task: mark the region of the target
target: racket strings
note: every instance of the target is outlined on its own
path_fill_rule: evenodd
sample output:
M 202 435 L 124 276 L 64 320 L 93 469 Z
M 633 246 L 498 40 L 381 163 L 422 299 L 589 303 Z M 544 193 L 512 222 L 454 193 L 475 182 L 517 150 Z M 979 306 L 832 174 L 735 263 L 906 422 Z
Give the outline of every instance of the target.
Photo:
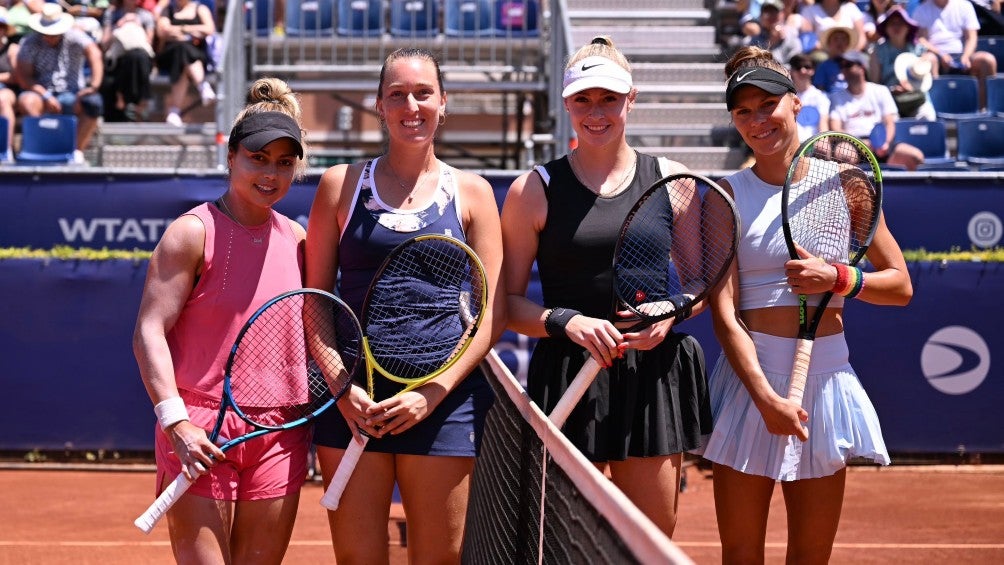
M 318 293 L 288 295 L 272 303 L 246 327 L 231 356 L 227 380 L 230 396 L 239 411 L 249 420 L 263 427 L 276 427 L 314 415 L 341 393 L 351 380 L 358 367 L 361 349 L 361 332 L 352 312 L 343 304 Z
M 854 263 L 866 247 L 878 216 L 878 199 L 875 182 L 876 172 L 873 160 L 863 147 L 843 138 L 823 137 L 796 158 L 796 175 L 802 177 L 792 181 L 788 194 L 788 222 L 792 240 L 815 256 L 823 258 L 827 262 Z
M 724 194 L 713 188 L 705 181 L 692 177 L 680 177 L 665 183 L 664 189 L 653 191 L 641 200 L 625 223 L 615 256 L 615 285 L 618 296 L 628 307 L 643 316 L 654 317 L 666 315 L 692 302 L 694 298 L 703 295 L 720 277 L 731 261 L 736 241 L 734 210 Z
M 480 263 L 463 248 L 445 238 L 429 238 L 415 241 L 401 248 L 383 267 L 368 296 L 364 315 L 369 348 L 377 365 L 385 372 L 401 380 L 421 379 L 450 363 L 461 350 L 460 346 L 476 332 L 476 321 L 482 316 L 484 289 Z

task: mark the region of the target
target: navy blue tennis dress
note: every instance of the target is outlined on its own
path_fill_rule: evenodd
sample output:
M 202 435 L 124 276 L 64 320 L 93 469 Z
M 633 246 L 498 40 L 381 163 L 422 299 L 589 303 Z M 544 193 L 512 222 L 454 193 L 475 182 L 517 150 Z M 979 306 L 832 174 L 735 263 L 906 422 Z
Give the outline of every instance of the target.
M 700 344 L 692 336 L 672 331 L 659 346 L 649 351 L 628 350 L 609 370 L 602 370 L 563 426 L 565 435 L 593 462 L 679 453 L 700 447 L 703 436 L 710 434 L 712 421 L 707 387 L 705 357 Z M 545 307 L 572 308 L 592 317 L 614 319 L 612 259 L 619 230 L 628 212 L 648 187 L 663 176 L 657 158 L 638 153 L 637 173 L 625 190 L 608 198 L 595 195 L 576 178 L 566 157 L 548 163 L 542 176 L 548 205 L 546 224 L 539 236 L 537 261 Z M 533 352 L 528 371 L 528 394 L 546 412 L 550 412 L 589 356 L 585 349 L 565 337 L 539 339 Z
M 455 170 L 443 163 L 439 162 L 440 176 L 436 191 L 426 207 L 419 210 L 401 210 L 392 208 L 382 201 L 374 187 L 373 175 L 379 158 L 366 163 L 359 180 L 345 228 L 339 242 L 340 279 L 338 283 L 339 295 L 360 316 L 367 289 L 382 262 L 396 246 L 419 234 L 444 234 L 465 242 L 461 219 Z M 456 456 L 474 456 L 479 452 L 485 417 L 495 397 L 481 368 L 476 368 L 423 420 L 401 434 L 370 439 L 366 449 L 375 452 L 417 455 Z M 315 423 L 314 444 L 343 449 L 347 447 L 352 433 L 339 410 L 324 411 Z M 389 398 L 401 390 L 403 386 L 376 375 L 375 392 L 377 400 Z M 365 388 L 365 374 L 357 376 L 357 383 Z

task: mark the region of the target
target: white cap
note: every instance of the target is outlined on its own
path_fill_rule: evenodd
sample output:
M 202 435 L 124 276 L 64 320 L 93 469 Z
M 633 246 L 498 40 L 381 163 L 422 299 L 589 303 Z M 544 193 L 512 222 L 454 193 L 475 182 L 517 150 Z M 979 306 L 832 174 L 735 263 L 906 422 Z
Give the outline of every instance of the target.
M 633 86 L 632 77 L 628 71 L 612 60 L 601 56 L 592 56 L 580 60 L 564 72 L 562 98 L 592 88 L 601 88 L 617 93 L 626 94 L 630 92 Z

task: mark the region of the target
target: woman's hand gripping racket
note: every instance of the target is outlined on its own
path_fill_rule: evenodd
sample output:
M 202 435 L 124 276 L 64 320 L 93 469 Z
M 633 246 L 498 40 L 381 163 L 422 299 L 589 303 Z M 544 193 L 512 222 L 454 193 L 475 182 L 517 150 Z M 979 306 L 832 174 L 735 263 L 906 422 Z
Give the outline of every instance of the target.
M 384 261 L 369 288 L 363 309 L 364 345 L 368 392 L 371 398 L 375 397 L 374 372 L 405 387 L 397 395 L 413 390 L 449 369 L 470 346 L 484 316 L 487 303 L 487 281 L 482 263 L 470 247 L 452 237 L 432 234 L 417 236 L 396 247 Z M 351 441 L 321 501 L 326 509 L 335 510 L 370 437 L 363 433 L 362 441 Z
M 796 246 L 828 262 L 854 266 L 863 258 L 875 232 L 881 211 L 882 193 L 882 174 L 876 158 L 862 141 L 852 136 L 836 132 L 825 132 L 812 137 L 800 146 L 789 168 L 782 194 L 782 229 L 791 260 L 803 259 Z M 788 396 L 795 403 L 802 404 L 815 334 L 828 304 L 834 293 L 830 291 L 823 294 L 810 320 L 807 295 L 799 294 L 799 331 Z
M 702 176 L 686 173 L 669 176 L 659 180 L 644 193 L 628 214 L 622 226 L 613 258 L 615 299 L 630 314 L 628 332 L 638 331 L 668 318 L 675 318 L 677 324 L 689 316 L 693 307 L 706 297 L 727 271 L 736 250 L 739 230 L 735 205 L 730 196 L 714 182 Z M 560 428 L 602 368 L 595 358 L 589 357 L 548 417 Z
M 255 312 L 240 330 L 227 360 L 220 411 L 209 439 L 215 443 L 225 441 L 221 447 L 223 452 L 245 441 L 271 432 L 290 429 L 307 423 L 334 403 L 345 391 L 361 361 L 362 337 L 358 320 L 348 306 L 331 294 L 313 289 L 302 289 L 285 293 L 270 300 Z M 147 534 L 193 483 L 182 472 L 134 523 Z M 228 407 L 255 430 L 235 439 L 226 440 L 219 437 Z

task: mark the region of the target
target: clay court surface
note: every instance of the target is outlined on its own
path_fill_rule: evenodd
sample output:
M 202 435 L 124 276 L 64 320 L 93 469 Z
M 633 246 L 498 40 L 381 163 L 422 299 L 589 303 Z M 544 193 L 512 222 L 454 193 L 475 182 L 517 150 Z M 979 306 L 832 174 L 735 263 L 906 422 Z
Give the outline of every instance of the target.
M 898 565 L 929 563 L 976 564 L 1004 563 L 1004 466 L 990 465 L 938 466 L 874 468 L 854 467 L 849 471 L 846 500 L 832 563 L 892 563 Z M 0 469 L 0 564 L 85 564 L 122 565 L 173 563 L 165 529 L 162 524 L 148 537 L 133 527 L 132 520 L 151 502 L 153 473 L 149 471 Z M 690 468 L 687 491 L 681 496 L 680 523 L 674 539 L 696 563 L 720 563 L 710 472 Z M 321 485 L 312 482 L 305 487 L 293 539 L 285 564 L 333 563 L 324 512 L 317 502 L 321 495 Z M 783 563 L 785 521 L 780 491 L 776 492 L 769 528 L 767 563 Z M 406 563 L 405 551 L 394 534 L 392 541 L 392 563 Z

